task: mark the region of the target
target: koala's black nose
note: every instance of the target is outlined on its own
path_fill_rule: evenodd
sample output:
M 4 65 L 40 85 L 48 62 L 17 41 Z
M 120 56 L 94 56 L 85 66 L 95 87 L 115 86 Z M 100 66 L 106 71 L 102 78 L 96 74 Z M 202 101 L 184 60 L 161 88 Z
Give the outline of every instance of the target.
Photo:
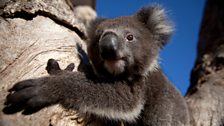
M 105 33 L 100 40 L 99 44 L 99 48 L 100 54 L 103 59 L 115 59 L 117 58 L 118 44 L 118 37 L 115 33 L 111 32 L 107 32 L 109 33 Z

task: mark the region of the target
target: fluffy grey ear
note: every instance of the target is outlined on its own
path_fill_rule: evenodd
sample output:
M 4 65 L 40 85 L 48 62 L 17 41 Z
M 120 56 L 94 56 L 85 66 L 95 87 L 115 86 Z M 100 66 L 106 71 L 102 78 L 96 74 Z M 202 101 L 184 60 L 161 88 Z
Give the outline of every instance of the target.
M 171 35 L 173 31 L 173 24 L 172 26 L 171 21 L 169 21 L 166 14 L 165 9 L 158 5 L 152 5 L 154 6 L 150 6 L 142 8 L 136 15 L 139 21 L 145 24 L 149 29 L 152 33 L 157 41 L 162 45 L 160 46 L 164 46 L 167 42 Z

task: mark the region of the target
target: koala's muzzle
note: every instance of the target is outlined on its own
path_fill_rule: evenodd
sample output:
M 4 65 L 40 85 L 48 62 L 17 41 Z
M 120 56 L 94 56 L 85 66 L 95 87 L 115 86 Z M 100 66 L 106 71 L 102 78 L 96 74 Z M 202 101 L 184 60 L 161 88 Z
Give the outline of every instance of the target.
M 115 60 L 119 58 L 118 54 L 117 56 L 118 48 L 118 36 L 112 32 L 108 32 L 104 34 L 101 38 L 99 44 L 99 49 L 101 57 L 106 60 Z

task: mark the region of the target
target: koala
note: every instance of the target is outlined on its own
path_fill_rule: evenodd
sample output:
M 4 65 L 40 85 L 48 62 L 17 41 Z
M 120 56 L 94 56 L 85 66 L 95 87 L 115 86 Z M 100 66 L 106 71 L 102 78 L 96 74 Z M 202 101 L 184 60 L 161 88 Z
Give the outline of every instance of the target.
M 2 112 L 10 114 L 22 111 L 23 114 L 31 114 L 45 107 L 55 104 L 59 104 L 68 109 L 73 109 L 77 110 L 81 113 L 87 113 L 96 116 L 105 120 L 122 121 L 125 125 L 136 126 L 189 126 L 189 114 L 188 109 L 183 97 L 169 81 L 163 73 L 158 63 L 159 52 L 168 41 L 173 31 L 171 22 L 167 18 L 165 11 L 161 6 L 154 5 L 141 8 L 136 14 L 129 16 L 125 16 L 112 19 L 101 19 L 94 21 L 89 29 L 89 39 L 87 43 L 87 48 L 88 56 L 91 72 L 72 72 L 74 65 L 69 65 L 66 70 L 61 70 L 58 64 L 52 59 L 48 65 L 47 69 L 51 76 L 41 77 L 41 78 L 25 80 L 17 83 L 11 88 L 5 102 L 5 107 Z

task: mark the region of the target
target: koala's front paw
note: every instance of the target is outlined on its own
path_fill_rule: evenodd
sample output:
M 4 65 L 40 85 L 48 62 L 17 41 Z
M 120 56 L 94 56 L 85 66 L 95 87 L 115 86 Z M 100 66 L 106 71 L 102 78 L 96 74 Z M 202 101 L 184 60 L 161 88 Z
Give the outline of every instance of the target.
M 7 114 L 12 114 L 20 111 L 24 111 L 21 113 L 27 115 L 27 114 L 31 114 L 38 111 L 44 107 L 54 104 L 59 100 L 57 96 L 51 97 L 52 94 L 51 93 L 47 84 L 49 78 L 45 77 L 45 78 L 34 79 L 26 80 L 17 83 L 8 91 L 10 92 L 6 98 L 5 104 L 5 108 L 3 110 L 4 113 Z
M 51 75 L 58 75 L 62 73 L 64 71 L 73 71 L 74 67 L 75 67 L 74 63 L 70 63 L 64 70 L 61 69 L 58 63 L 55 59 L 49 59 L 47 63 L 47 67 L 46 68 L 47 72 Z

